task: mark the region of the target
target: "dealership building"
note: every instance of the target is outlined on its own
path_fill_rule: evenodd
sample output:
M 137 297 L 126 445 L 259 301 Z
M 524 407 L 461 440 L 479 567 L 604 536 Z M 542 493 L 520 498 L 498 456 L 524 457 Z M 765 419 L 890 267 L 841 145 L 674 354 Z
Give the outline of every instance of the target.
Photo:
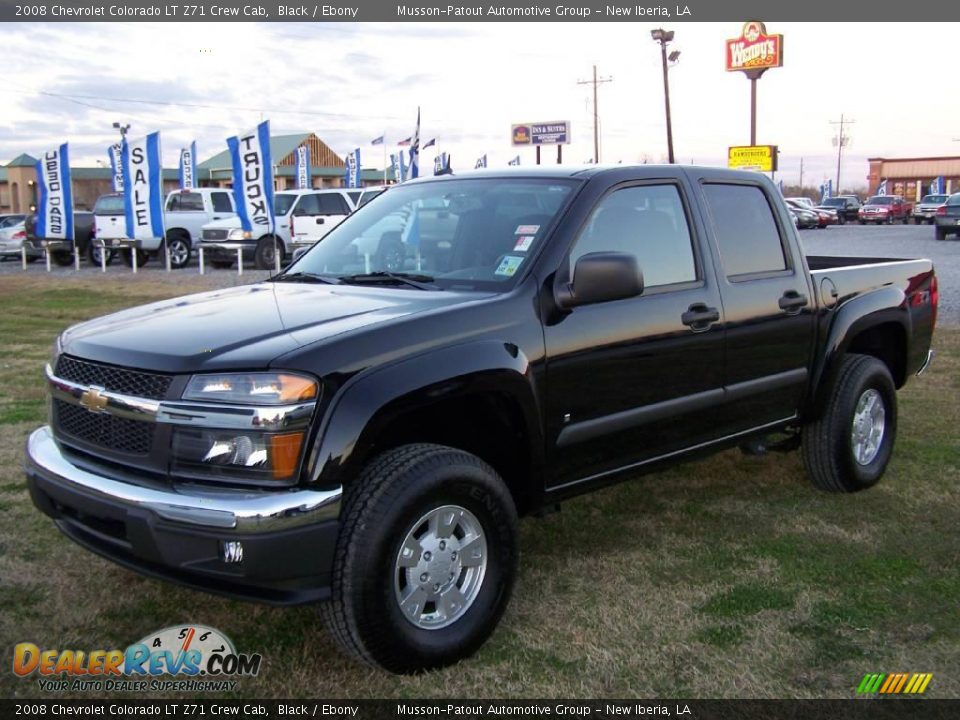
M 928 194 L 931 183 L 938 177 L 943 177 L 945 181 L 945 193 L 960 192 L 960 156 L 947 157 L 885 158 L 868 158 L 869 168 L 868 180 L 869 194 L 874 194 L 883 180 L 887 180 L 887 193 L 899 195 L 910 201 L 919 201 L 923 195 Z
M 345 163 L 329 146 L 312 133 L 295 134 L 271 137 L 270 148 L 274 166 L 274 186 L 279 190 L 295 188 L 296 182 L 296 148 L 306 144 L 310 149 L 312 187 L 319 188 L 341 187 L 344 183 Z M 36 203 L 36 158 L 26 154 L 22 154 L 0 168 L 0 213 L 27 213 Z M 90 210 L 99 196 L 112 191 L 112 170 L 104 160 L 104 167 L 71 167 L 73 186 L 74 205 L 77 210 Z M 228 149 L 197 165 L 197 184 L 202 187 L 232 187 L 232 172 Z M 362 169 L 360 180 L 363 186 L 382 184 L 384 179 L 383 170 Z M 164 192 L 177 189 L 179 185 L 179 173 L 175 167 L 163 171 Z

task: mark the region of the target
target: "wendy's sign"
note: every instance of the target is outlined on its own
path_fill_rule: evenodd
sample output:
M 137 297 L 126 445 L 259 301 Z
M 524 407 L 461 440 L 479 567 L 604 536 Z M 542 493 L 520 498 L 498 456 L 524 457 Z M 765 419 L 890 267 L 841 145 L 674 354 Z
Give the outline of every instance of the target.
M 783 66 L 783 35 L 768 35 L 764 23 L 759 21 L 749 21 L 744 24 L 741 37 L 726 41 L 726 71 L 745 71 L 749 77 L 758 77 L 767 69 Z

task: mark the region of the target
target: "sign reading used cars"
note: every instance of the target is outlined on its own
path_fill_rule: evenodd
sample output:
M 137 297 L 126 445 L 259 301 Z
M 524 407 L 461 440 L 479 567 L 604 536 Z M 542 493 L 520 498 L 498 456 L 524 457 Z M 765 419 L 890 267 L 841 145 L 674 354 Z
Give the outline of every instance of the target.
M 756 146 L 733 146 L 728 148 L 728 167 L 732 169 L 743 169 L 767 172 L 777 171 L 777 146 L 771 145 L 758 145 Z
M 570 123 L 566 121 L 556 121 L 552 122 L 528 123 L 515 124 L 511 126 L 512 145 L 535 145 L 558 144 L 569 144 L 570 130 Z

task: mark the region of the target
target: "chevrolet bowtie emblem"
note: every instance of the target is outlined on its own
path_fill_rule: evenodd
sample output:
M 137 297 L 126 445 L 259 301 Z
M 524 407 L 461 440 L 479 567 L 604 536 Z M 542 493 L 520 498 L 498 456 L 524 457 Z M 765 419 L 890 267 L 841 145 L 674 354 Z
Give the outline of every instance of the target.
M 79 404 L 89 411 L 95 413 L 99 413 L 104 411 L 108 404 L 108 398 L 100 393 L 100 389 L 92 387 L 82 393 Z

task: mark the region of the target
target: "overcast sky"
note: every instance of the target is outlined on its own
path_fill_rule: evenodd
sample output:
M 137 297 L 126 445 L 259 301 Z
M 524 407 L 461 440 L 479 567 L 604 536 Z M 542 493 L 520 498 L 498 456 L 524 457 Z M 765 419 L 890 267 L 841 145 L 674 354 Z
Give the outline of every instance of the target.
M 0 163 L 69 140 L 74 166 L 93 166 L 106 159 L 106 146 L 118 138 L 112 122 L 131 123 L 133 136 L 160 129 L 166 166 L 175 167 L 180 146 L 196 138 L 201 160 L 225 148 L 225 138 L 269 118 L 273 135 L 313 131 L 341 155 L 359 145 L 364 167 L 382 167 L 382 149 L 368 143 L 386 131 L 388 152 L 413 131 L 418 104 L 422 111 L 422 139 L 438 136 L 440 149 L 452 153 L 454 170 L 469 167 L 485 152 L 493 165 L 504 165 L 517 152 L 509 144 L 509 125 L 518 122 L 568 120 L 573 124 L 573 144 L 564 148 L 564 162 L 581 163 L 593 157 L 591 88 L 576 82 L 590 78 L 592 64 L 614 81 L 600 86 L 601 158 L 604 163 L 667 159 L 659 46 L 650 39 L 650 23 L 275 24 L 210 23 L 6 24 L 0 27 L 6 67 L 0 129 Z M 843 187 L 865 186 L 868 156 L 960 155 L 960 96 L 940 72 L 952 63 L 957 24 L 767 23 L 768 32 L 784 34 L 785 67 L 768 71 L 759 83 L 758 142 L 781 146 L 781 178 L 796 183 L 802 156 L 807 186 L 835 176 L 836 151 L 831 142 L 841 113 L 854 120 L 842 170 Z M 724 40 L 740 34 L 741 23 L 673 23 L 680 62 L 669 70 L 676 156 L 679 163 L 726 164 L 726 146 L 749 143 L 749 83 L 743 74 L 724 72 Z M 522 164 L 534 163 L 533 149 L 523 149 Z

